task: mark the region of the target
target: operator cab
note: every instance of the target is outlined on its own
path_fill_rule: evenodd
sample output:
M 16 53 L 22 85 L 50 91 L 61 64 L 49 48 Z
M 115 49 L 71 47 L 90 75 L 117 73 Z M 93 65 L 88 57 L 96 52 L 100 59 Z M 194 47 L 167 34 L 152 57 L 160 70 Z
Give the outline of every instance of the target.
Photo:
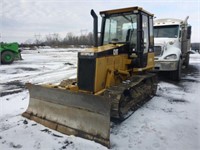
M 146 11 L 139 7 L 129 7 L 131 8 L 112 10 L 99 12 L 102 17 L 101 39 L 100 45 L 111 44 L 123 44 L 126 46 L 130 56 L 133 54 L 137 55 L 137 62 L 134 63 L 136 68 L 142 68 L 146 66 L 147 64 L 147 56 L 149 52 L 153 52 L 154 43 L 153 32 L 153 14 L 150 13 Z

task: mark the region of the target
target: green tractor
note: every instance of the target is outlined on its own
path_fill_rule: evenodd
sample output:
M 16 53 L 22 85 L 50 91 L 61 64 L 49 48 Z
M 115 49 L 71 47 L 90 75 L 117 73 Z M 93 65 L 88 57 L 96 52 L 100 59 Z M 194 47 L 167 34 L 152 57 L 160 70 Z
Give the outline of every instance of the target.
M 15 42 L 13 43 L 0 43 L 0 51 L 1 55 L 0 59 L 2 64 L 10 64 L 15 60 L 19 60 L 23 59 L 21 57 L 21 50 L 19 48 L 19 44 Z

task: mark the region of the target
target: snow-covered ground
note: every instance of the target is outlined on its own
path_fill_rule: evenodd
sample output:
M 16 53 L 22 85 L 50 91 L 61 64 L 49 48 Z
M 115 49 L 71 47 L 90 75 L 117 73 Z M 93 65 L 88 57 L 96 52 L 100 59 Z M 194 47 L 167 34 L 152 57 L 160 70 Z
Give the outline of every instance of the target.
M 39 124 L 22 117 L 21 114 L 27 109 L 29 101 L 29 95 L 28 90 L 25 90 L 24 83 L 28 82 L 40 84 L 45 83 L 58 83 L 64 79 L 76 77 L 77 61 L 77 51 L 81 51 L 81 49 L 41 49 L 37 50 L 28 50 L 22 52 L 23 61 L 16 61 L 11 65 L 0 65 L 0 150 L 18 149 L 25 150 L 35 150 L 39 149 L 44 150 L 60 150 L 64 149 L 75 150 L 93 150 L 97 149 L 102 150 L 106 150 L 107 148 L 95 142 L 72 136 L 68 136 L 47 128 Z M 111 149 L 118 150 L 189 150 L 200 150 L 200 62 L 200 54 L 191 54 L 190 64 L 188 69 L 183 69 L 183 77 L 180 83 L 168 81 L 165 77 L 161 77 L 158 88 L 157 95 L 142 107 L 136 111 L 132 116 L 120 124 L 113 124 L 111 130 Z

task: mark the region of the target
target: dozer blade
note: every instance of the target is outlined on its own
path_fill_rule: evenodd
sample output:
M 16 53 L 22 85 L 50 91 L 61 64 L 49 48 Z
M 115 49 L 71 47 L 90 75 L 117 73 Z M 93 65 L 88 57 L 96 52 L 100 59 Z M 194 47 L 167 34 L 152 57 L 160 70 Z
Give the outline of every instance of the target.
M 26 112 L 21 115 L 27 118 L 33 120 L 50 128 L 58 131 L 68 135 L 73 135 L 77 136 L 96 141 L 97 142 L 108 147 L 110 146 L 110 139 L 109 141 L 110 133 L 110 104 L 109 100 L 105 98 L 100 96 L 96 96 L 88 94 L 76 92 L 72 92 L 68 90 L 66 90 L 55 88 L 51 88 L 45 87 L 38 85 L 34 85 L 29 83 L 25 85 L 28 87 L 30 94 L 30 100 L 28 108 Z

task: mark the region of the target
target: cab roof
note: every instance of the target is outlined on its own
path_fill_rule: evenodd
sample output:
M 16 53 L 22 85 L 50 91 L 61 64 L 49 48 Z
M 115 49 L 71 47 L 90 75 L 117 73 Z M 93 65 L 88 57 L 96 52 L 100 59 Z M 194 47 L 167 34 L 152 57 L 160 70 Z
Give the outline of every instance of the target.
M 106 14 L 111 15 L 109 14 L 123 13 L 136 11 L 140 11 L 145 13 L 151 16 L 153 16 L 155 15 L 145 10 L 141 7 L 136 6 L 134 7 L 123 8 L 110 10 L 101 11 L 100 14 Z
M 158 26 L 169 25 L 179 25 L 185 22 L 184 21 L 184 20 L 172 18 L 164 18 L 162 19 L 158 19 L 154 21 L 154 26 Z

